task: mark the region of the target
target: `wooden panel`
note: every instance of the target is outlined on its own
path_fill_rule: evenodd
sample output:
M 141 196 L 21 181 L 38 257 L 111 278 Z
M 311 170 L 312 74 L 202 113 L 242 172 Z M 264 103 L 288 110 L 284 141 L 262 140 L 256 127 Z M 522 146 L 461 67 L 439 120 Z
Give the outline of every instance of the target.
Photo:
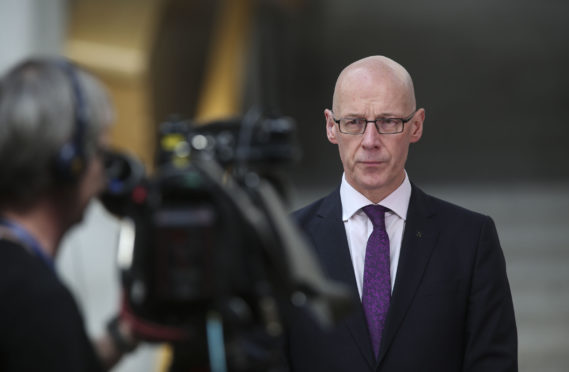
M 117 110 L 117 120 L 112 132 L 112 144 L 116 147 L 133 153 L 142 159 L 147 167 L 151 168 L 153 162 L 155 125 L 153 121 L 153 104 L 150 87 L 150 60 L 153 43 L 165 0 L 80 0 L 72 3 L 66 50 L 67 56 L 99 77 L 109 89 Z

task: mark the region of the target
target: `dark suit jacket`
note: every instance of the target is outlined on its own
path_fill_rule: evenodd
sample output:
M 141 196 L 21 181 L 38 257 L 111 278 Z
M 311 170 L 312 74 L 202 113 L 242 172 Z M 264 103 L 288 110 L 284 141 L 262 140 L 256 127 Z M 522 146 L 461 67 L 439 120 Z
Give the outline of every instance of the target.
M 484 372 L 517 371 L 517 334 L 511 295 L 507 278 L 504 258 L 493 221 L 488 217 L 429 196 L 413 185 L 394 288 L 378 360 L 374 357 L 361 302 L 357 301 L 353 313 L 331 330 L 322 330 L 306 310 L 293 310 L 288 338 L 288 351 L 291 368 L 293 372 L 373 371 L 414 372 L 477 371 Z M 330 195 L 296 212 L 294 217 L 311 241 L 325 273 L 331 278 L 347 284 L 357 297 L 358 294 L 343 222 L 339 188 Z

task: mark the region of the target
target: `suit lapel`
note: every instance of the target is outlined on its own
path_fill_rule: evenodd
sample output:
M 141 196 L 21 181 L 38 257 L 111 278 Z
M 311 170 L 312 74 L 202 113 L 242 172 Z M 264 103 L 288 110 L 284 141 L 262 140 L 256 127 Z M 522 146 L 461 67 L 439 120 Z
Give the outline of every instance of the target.
M 384 357 L 401 325 L 412 302 L 438 237 L 438 232 L 431 217 L 434 213 L 429 206 L 427 195 L 413 185 L 412 193 L 408 211 L 405 229 L 403 237 L 395 285 L 383 335 L 382 344 L 378 361 L 378 365 Z
M 344 225 L 342 219 L 342 208 L 338 189 L 325 199 L 317 213 L 317 219 L 310 229 L 310 234 L 314 242 L 317 254 L 325 272 L 330 278 L 346 284 L 354 296 L 359 299 L 359 296 L 350 254 Z M 358 348 L 372 370 L 375 364 L 364 313 L 361 302 L 357 301 L 356 308 L 353 313 L 345 319 L 345 324 Z

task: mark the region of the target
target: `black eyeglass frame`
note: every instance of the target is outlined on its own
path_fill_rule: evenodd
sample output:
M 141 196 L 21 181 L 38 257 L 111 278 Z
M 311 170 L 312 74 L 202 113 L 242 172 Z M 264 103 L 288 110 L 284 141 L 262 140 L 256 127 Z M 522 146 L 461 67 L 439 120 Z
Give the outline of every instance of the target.
M 370 123 L 374 123 L 375 128 L 379 134 L 398 134 L 404 132 L 404 125 L 408 122 L 412 120 L 415 115 L 420 109 L 415 109 L 409 116 L 405 118 L 395 118 L 391 117 L 387 118 L 380 118 L 373 120 L 368 120 L 364 118 L 353 118 L 356 119 L 361 119 L 365 120 L 365 125 L 361 132 L 354 133 L 346 132 L 342 131 L 340 124 L 340 121 L 347 118 L 341 118 L 337 119 L 332 117 L 333 120 L 338 126 L 339 131 L 344 134 L 353 135 L 360 135 L 364 134 L 367 129 L 367 125 Z M 381 132 L 378 124 L 376 123 L 380 120 L 385 120 L 383 119 L 397 120 L 401 120 L 402 123 L 401 130 L 394 132 Z

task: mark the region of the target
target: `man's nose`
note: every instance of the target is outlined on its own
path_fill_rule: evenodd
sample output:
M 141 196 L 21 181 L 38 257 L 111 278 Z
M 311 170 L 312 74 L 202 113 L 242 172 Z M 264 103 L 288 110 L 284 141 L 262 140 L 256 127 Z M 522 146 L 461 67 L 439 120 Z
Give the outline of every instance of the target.
M 367 147 L 376 147 L 380 145 L 381 143 L 381 136 L 378 131 L 376 127 L 374 122 L 368 122 L 368 123 L 364 132 L 362 135 L 363 137 L 362 141 L 362 145 L 366 146 Z

